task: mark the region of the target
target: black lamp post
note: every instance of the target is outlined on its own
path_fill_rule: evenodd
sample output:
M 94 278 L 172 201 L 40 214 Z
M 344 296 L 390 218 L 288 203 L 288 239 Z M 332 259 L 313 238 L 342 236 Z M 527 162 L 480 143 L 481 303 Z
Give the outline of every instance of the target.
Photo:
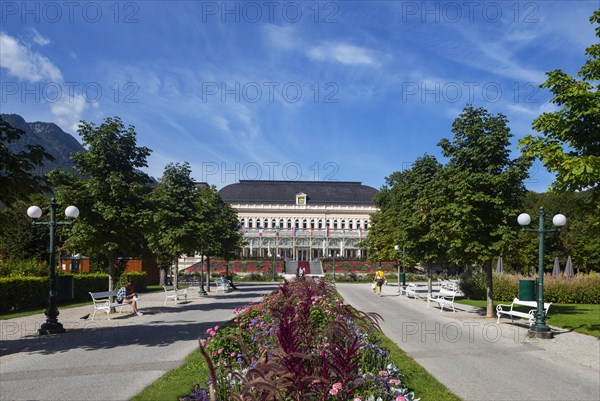
M 73 220 L 63 222 L 56 221 L 56 210 L 58 206 L 55 198 L 52 197 L 50 207 L 50 220 L 46 222 L 32 221 L 33 225 L 49 225 L 49 242 L 50 240 L 49 250 L 50 254 L 49 259 L 50 268 L 49 269 L 49 287 L 48 306 L 45 312 L 46 317 L 46 321 L 38 331 L 38 335 L 61 333 L 66 332 L 62 324 L 58 322 L 58 318 L 59 312 L 56 303 L 57 288 L 56 273 L 56 258 L 55 231 L 57 225 L 69 225 L 73 224 Z M 37 206 L 30 206 L 27 211 L 29 217 L 35 220 L 39 219 L 42 215 L 42 210 Z M 79 216 L 79 211 L 77 207 L 73 206 L 68 206 L 65 210 L 66 217 L 74 219 Z
M 547 233 L 560 231 L 560 229 L 546 229 L 544 226 L 544 218 L 545 216 L 544 207 L 542 206 L 539 211 L 539 224 L 538 229 L 534 229 L 522 228 L 522 231 L 529 232 L 538 232 L 539 249 L 538 270 L 537 297 L 537 301 L 536 320 L 534 325 L 529 329 L 529 334 L 534 337 L 547 339 L 552 337 L 551 329 L 546 324 L 546 319 L 544 310 L 543 293 L 544 265 L 544 235 Z M 561 214 L 557 214 L 552 219 L 553 225 L 557 227 L 562 227 L 566 222 L 566 217 Z M 531 221 L 531 217 L 525 213 L 521 213 L 517 219 L 519 224 L 524 227 L 528 225 Z
M 199 290 L 198 292 L 200 296 L 206 296 L 208 295 L 204 287 L 204 255 L 202 250 L 201 255 L 201 259 L 200 263 L 201 269 L 200 279 Z
M 275 274 L 276 276 L 275 270 L 275 266 L 276 256 L 273 252 L 273 255 L 270 251 L 268 254 L 268 257 L 273 257 L 272 268 L 272 282 L 276 281 L 275 280 Z
M 330 254 L 330 257 L 332 257 L 332 261 L 333 267 L 332 265 L 333 275 L 332 282 L 335 283 L 336 283 L 336 268 L 335 259 L 337 255 L 338 257 L 341 255 L 337 254 L 336 256 L 335 251 L 334 253 Z

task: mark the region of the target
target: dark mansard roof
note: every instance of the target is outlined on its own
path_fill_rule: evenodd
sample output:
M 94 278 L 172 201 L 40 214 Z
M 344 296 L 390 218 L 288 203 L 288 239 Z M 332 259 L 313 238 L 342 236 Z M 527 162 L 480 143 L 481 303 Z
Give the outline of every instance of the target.
M 325 204 L 338 205 L 373 205 L 373 199 L 378 191 L 374 188 L 364 185 L 360 182 L 320 181 L 287 181 L 265 180 L 240 180 L 239 183 L 228 185 L 219 191 L 224 202 L 229 203 L 278 204 L 296 204 L 296 195 L 302 193 L 306 195 L 308 205 L 315 204 L 321 205 Z

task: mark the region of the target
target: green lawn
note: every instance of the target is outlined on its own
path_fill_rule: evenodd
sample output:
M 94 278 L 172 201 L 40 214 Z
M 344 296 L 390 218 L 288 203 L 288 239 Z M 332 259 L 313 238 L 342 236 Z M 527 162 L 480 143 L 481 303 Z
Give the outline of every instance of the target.
M 558 327 L 571 330 L 600 338 L 600 304 L 552 304 L 547 315 L 547 324 Z M 456 300 L 457 303 L 461 303 L 483 308 L 486 308 L 486 301 L 468 300 Z M 500 302 L 494 301 L 494 307 L 498 304 L 510 304 L 510 302 Z
M 170 371 L 145 388 L 143 391 L 131 399 L 131 401 L 177 401 L 180 397 L 189 395 L 195 384 L 200 384 L 204 385 L 209 375 L 208 368 L 204 359 L 198 350 L 196 350 L 188 355 L 181 366 Z

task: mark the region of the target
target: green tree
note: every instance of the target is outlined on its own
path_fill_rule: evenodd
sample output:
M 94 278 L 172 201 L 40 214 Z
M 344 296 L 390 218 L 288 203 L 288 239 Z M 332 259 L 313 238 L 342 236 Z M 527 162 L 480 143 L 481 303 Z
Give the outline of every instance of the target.
M 517 228 L 516 220 L 525 191 L 523 180 L 528 176 L 529 160 L 523 156 L 511 160 L 509 151 L 511 134 L 506 117 L 501 114 L 493 115 L 483 108 L 478 108 L 468 105 L 452 125 L 453 140 L 442 139 L 439 144 L 442 149 L 442 153 L 449 161 L 440 177 L 445 184 L 448 191 L 446 203 L 431 209 L 433 220 L 439 222 L 432 227 L 433 234 L 447 241 L 449 259 L 458 264 L 483 267 L 487 277 L 487 317 L 493 317 L 492 259 L 499 254 L 507 240 L 508 233 Z
M 13 153 L 8 149 L 8 145 L 20 139 L 26 132 L 13 127 L 0 117 L 0 203 L 8 205 L 20 199 L 24 199 L 35 193 L 39 193 L 48 189 L 44 178 L 32 174 L 31 172 L 35 167 L 43 165 L 44 160 L 53 161 L 53 156 L 46 152 L 42 146 L 38 145 L 26 145 L 27 150 L 17 153 Z
M 141 217 L 145 208 L 144 199 L 148 191 L 149 177 L 138 169 L 148 166 L 146 160 L 151 152 L 147 147 L 137 147 L 135 130 L 133 126 L 126 127 L 119 117 L 109 117 L 99 126 L 89 122 L 81 121 L 78 132 L 88 150 L 73 154 L 77 170 L 81 178 L 63 172 L 52 174 L 53 181 L 58 185 L 57 198 L 63 203 L 68 202 L 77 206 L 82 211 L 73 228 L 66 245 L 80 253 L 103 254 L 108 265 L 109 281 L 109 291 L 114 289 L 117 272 L 115 262 L 118 256 L 140 256 L 147 250 L 142 228 L 143 221 Z
M 370 248 L 379 250 L 384 258 L 388 260 L 402 257 L 402 264 L 421 262 L 430 269 L 433 263 L 441 263 L 446 260 L 444 244 L 432 234 L 431 229 L 432 223 L 430 210 L 438 200 L 446 201 L 436 185 L 440 183 L 436 178 L 443 166 L 432 156 L 426 155 L 417 159 L 410 169 L 399 172 L 395 172 L 386 178 L 386 184 L 376 196 L 374 201 L 379 210 L 372 216 L 372 224 L 366 242 Z M 403 251 L 402 255 L 397 255 L 394 246 L 398 244 Z
M 8 207 L 0 212 L 0 259 L 27 259 L 32 258 L 38 260 L 47 262 L 49 251 L 49 241 L 47 229 L 32 226 L 31 219 L 27 216 L 26 211 L 29 206 L 36 205 L 40 206 L 44 211 L 44 215 L 48 216 L 49 212 L 48 201 L 42 194 L 32 196 L 30 200 L 19 200 L 14 202 Z M 64 226 L 57 226 L 57 239 L 61 239 Z
M 174 284 L 177 285 L 178 279 L 178 259 L 181 254 L 190 253 L 198 247 L 197 219 L 199 214 L 196 200 L 200 195 L 194 181 L 191 177 L 191 169 L 188 162 L 181 164 L 172 162 L 166 166 L 163 175 L 158 184 L 149 195 L 149 202 L 151 206 L 147 214 L 147 224 L 146 234 L 149 245 L 161 267 L 173 264 L 175 268 L 175 277 Z M 161 268 L 161 286 L 165 283 L 164 268 Z
M 224 203 L 219 193 L 214 186 L 204 188 L 200 191 L 200 195 L 197 199 L 198 211 L 198 219 L 197 234 L 199 239 L 197 251 L 203 256 L 216 256 L 228 259 L 238 252 L 243 240 L 241 233 L 239 231 L 239 224 L 235 210 L 228 205 Z M 207 263 L 207 274 L 210 274 L 210 265 Z
M 595 43 L 586 49 L 587 59 L 577 75 L 581 79 L 576 79 L 559 69 L 547 73 L 548 79 L 540 86 L 550 90 L 553 95 L 551 102 L 562 108 L 557 111 L 544 113 L 534 120 L 532 127 L 542 135 L 529 135 L 519 141 L 525 155 L 539 158 L 548 170 L 557 174 L 553 187 L 558 190 L 574 190 L 593 189 L 594 201 L 598 201 L 600 181 L 600 43 Z M 600 39 L 600 8 L 590 18 L 590 22 L 597 25 L 595 29 L 597 38 Z

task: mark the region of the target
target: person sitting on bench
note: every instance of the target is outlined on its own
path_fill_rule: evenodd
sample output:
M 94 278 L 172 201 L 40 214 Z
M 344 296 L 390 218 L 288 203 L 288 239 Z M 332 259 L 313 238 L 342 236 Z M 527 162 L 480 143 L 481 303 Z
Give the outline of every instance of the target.
M 120 303 L 131 304 L 134 314 L 141 317 L 144 313 L 139 312 L 137 306 L 137 302 L 138 298 L 137 294 L 133 290 L 133 286 L 131 282 L 128 282 L 127 284 L 119 289 L 117 293 L 117 303 L 122 304 Z

